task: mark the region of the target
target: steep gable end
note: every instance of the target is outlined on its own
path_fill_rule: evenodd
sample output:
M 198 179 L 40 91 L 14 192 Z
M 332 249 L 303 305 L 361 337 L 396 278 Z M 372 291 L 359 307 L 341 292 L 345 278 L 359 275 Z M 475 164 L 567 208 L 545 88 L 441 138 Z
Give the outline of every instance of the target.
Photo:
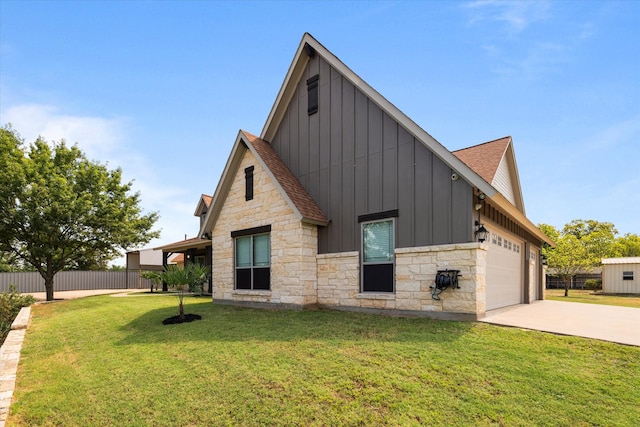
M 501 194 L 515 207 L 524 214 L 524 206 L 512 142 L 512 138 L 509 136 L 481 144 L 456 151 L 452 153 L 472 169 Z
M 209 208 L 210 205 L 212 200 L 212 197 L 208 195 L 204 194 L 202 194 L 195 211 L 193 215 L 199 217 L 206 213 Z
M 279 191 L 300 221 L 318 225 L 326 225 L 329 221 L 326 216 L 273 150 L 268 143 L 247 132 L 240 131 L 232 150 L 210 204 L 210 208 L 201 224 L 199 235 L 211 232 L 223 206 L 225 200 L 228 195 L 245 152 L 249 150 L 267 173 Z
M 258 155 L 257 157 L 263 161 L 266 168 L 273 178 L 279 185 L 283 193 L 290 203 L 300 215 L 303 221 L 320 225 L 326 225 L 328 220 L 323 212 L 317 205 L 307 192 L 272 148 L 269 143 L 247 132 L 243 132 L 247 140 Z

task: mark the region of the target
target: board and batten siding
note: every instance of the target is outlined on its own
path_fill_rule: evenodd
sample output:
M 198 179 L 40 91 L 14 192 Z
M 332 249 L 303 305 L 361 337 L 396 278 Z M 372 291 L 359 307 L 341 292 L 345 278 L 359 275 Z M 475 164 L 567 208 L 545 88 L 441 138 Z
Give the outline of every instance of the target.
M 360 227 L 357 216 L 397 209 L 399 213 L 396 223 L 396 247 L 409 247 L 468 242 L 473 240 L 473 221 L 472 217 L 473 189 L 465 180 L 451 180 L 452 170 L 403 127 L 320 57 L 316 56 L 310 60 L 271 143 L 274 149 L 331 221 L 329 225 L 318 229 L 318 253 L 333 253 L 360 250 Z M 318 113 L 308 116 L 306 79 L 319 74 Z

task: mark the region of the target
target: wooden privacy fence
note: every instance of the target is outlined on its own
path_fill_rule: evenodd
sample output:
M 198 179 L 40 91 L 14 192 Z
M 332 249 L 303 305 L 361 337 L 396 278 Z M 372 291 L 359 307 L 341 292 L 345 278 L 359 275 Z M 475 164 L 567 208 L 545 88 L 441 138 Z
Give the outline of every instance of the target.
M 62 271 L 55 275 L 54 280 L 54 291 L 83 290 L 108 289 L 150 289 L 152 282 L 139 276 L 139 271 Z M 40 292 L 45 292 L 44 280 L 38 272 L 11 272 L 7 273 L 0 273 L 0 292 L 8 291 L 11 284 L 15 284 L 19 292 L 23 293 Z

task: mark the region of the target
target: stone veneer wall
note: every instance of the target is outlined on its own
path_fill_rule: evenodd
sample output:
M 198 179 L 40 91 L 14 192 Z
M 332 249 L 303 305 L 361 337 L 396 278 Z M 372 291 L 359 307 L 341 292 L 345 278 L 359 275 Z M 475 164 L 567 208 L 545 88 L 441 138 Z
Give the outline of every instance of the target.
M 392 294 L 381 293 L 375 294 L 359 292 L 359 252 L 350 252 L 318 255 L 318 303 L 330 307 L 349 309 L 386 310 L 405 313 L 410 312 L 427 314 L 433 317 L 448 318 L 460 317 L 477 319 L 484 316 L 486 309 L 485 283 L 486 267 L 486 246 L 479 243 L 468 243 L 407 248 L 399 248 L 395 249 L 396 261 L 396 292 Z M 459 280 L 460 289 L 447 289 L 440 296 L 440 300 L 433 300 L 431 290 L 437 271 L 444 269 L 458 269 L 462 275 Z
M 251 152 L 247 150 L 240 165 L 216 223 L 212 235 L 213 279 L 213 300 L 217 302 L 252 303 L 270 303 L 299 306 L 317 303 L 317 269 L 316 265 L 317 247 L 317 226 L 303 223 L 298 218 L 264 169 Z M 234 242 L 230 235 L 232 231 L 241 230 L 271 224 L 271 291 L 234 290 Z M 244 169 L 254 165 L 254 200 L 245 201 L 245 178 Z

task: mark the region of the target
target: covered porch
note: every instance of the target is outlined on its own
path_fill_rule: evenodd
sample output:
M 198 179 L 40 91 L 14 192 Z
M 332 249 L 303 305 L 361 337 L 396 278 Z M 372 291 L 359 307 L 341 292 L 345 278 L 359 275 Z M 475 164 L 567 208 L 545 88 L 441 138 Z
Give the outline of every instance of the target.
M 184 266 L 192 263 L 196 263 L 210 268 L 210 272 L 207 283 L 206 293 L 212 293 L 212 244 L 210 239 L 200 238 L 196 237 L 172 243 L 155 248 L 157 250 L 162 250 L 162 262 L 163 268 L 167 268 L 169 257 L 175 254 L 183 254 Z M 166 291 L 166 284 L 163 283 L 163 290 Z

